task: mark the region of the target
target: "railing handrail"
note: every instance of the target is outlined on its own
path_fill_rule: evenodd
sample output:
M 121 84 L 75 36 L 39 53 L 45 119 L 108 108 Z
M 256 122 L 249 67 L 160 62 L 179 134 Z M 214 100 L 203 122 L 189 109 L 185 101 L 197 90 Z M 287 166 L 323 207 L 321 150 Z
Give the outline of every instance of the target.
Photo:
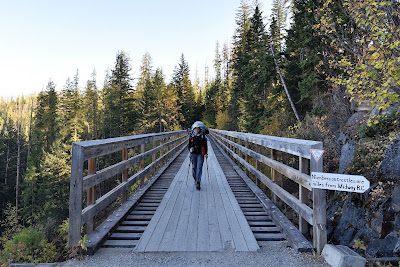
M 323 158 L 317 160 L 311 156 L 311 149 L 323 150 L 323 143 L 318 141 L 313 141 L 261 135 L 248 133 L 209 129 L 210 133 L 223 148 L 249 172 L 270 189 L 274 197 L 278 197 L 295 211 L 299 214 L 299 230 L 304 234 L 307 230 L 307 223 L 313 226 L 313 236 L 314 246 L 319 254 L 327 242 L 326 229 L 326 190 L 311 188 L 311 172 L 322 172 L 323 166 Z M 276 178 L 276 173 L 284 175 L 299 185 L 299 200 L 288 192 L 276 183 L 280 180 Z M 291 154 L 299 157 L 299 171 L 283 163 L 277 161 L 275 152 L 276 150 Z M 272 149 L 270 158 L 260 153 L 258 147 L 256 151 L 250 149 L 247 144 L 243 146 L 242 141 Z M 271 179 L 259 170 L 259 163 L 262 163 L 271 168 Z M 312 195 L 313 205 L 312 209 L 306 205 L 307 201 L 307 191 L 311 191 Z M 249 156 L 256 159 L 256 167 L 250 164 L 248 158 Z M 231 140 L 229 139 L 239 139 L 239 144 Z M 242 158 L 241 153 L 245 153 L 245 159 Z M 233 148 L 241 152 L 236 153 Z
M 70 209 L 69 236 L 68 245 L 72 246 L 78 243 L 81 237 L 81 229 L 84 223 L 89 224 L 92 232 L 93 217 L 122 194 L 123 203 L 126 199 L 126 190 L 140 179 L 142 187 L 145 176 L 152 170 L 154 175 L 155 168 L 165 159 L 171 156 L 182 146 L 186 143 L 185 139 L 187 131 L 182 130 L 178 131 L 135 135 L 123 137 L 76 142 L 72 144 L 71 180 L 70 183 Z M 122 174 L 122 182 L 103 196 L 96 200 L 94 194 L 94 187 L 95 185 L 120 173 Z M 113 153 L 122 151 L 122 160 L 119 162 L 101 170 L 94 170 L 94 160 L 98 157 Z M 141 163 L 141 170 L 137 172 L 128 178 L 126 170 L 130 167 L 137 163 Z M 132 148 L 137 146 L 141 146 L 141 154 L 127 158 L 127 149 Z M 88 193 L 88 206 L 82 210 L 83 193 L 86 189 Z M 84 177 L 84 162 L 87 160 L 92 163 L 88 165 L 88 174 Z M 152 163 L 144 168 L 144 160 L 152 156 Z M 150 151 L 145 151 L 145 144 L 153 143 L 153 147 Z M 165 149 L 169 151 L 164 154 L 160 153 Z M 156 141 L 160 141 L 160 146 L 156 146 Z M 168 138 L 177 136 L 168 142 Z M 160 157 L 156 158 L 156 154 L 159 152 Z M 161 143 L 164 138 L 166 143 Z
M 258 134 L 231 131 L 212 129 L 209 130 L 217 133 L 250 142 L 266 147 L 306 158 L 311 159 L 310 149 L 316 149 L 324 144 L 319 141 L 305 140 L 301 139 L 287 138 L 282 137 L 270 136 Z

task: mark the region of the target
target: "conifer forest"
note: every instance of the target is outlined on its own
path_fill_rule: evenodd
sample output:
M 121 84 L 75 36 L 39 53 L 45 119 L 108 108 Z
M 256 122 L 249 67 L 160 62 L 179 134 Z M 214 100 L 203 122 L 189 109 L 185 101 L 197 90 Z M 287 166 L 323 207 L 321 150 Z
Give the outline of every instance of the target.
M 72 250 L 67 247 L 70 173 L 72 142 L 187 129 L 194 121 L 201 120 L 210 128 L 320 141 L 324 143 L 324 171 L 338 173 L 343 135 L 354 140 L 354 156 L 343 172 L 364 176 L 390 194 L 388 179 L 384 178 L 380 169 L 385 149 L 400 132 L 399 100 L 400 88 L 400 1 L 351 0 L 335 1 L 273 0 L 271 17 L 265 17 L 258 3 L 243 0 L 236 13 L 236 28 L 231 40 L 222 43 L 216 42 L 213 63 L 214 75 L 202 81 L 194 79 L 194 70 L 190 67 L 183 54 L 177 59 L 172 77 L 166 77 L 161 67 L 154 68 L 150 53 L 143 54 L 138 78 L 132 79 L 130 54 L 118 50 L 104 81 L 97 80 L 95 70 L 87 81 L 82 80 L 78 70 L 62 85 L 56 85 L 50 78 L 45 89 L 33 95 L 16 97 L 0 97 L 0 266 L 6 266 L 11 262 L 53 262 L 67 260 Z M 348 123 L 350 117 L 365 103 L 373 111 L 354 127 Z M 105 161 L 97 164 L 110 164 Z

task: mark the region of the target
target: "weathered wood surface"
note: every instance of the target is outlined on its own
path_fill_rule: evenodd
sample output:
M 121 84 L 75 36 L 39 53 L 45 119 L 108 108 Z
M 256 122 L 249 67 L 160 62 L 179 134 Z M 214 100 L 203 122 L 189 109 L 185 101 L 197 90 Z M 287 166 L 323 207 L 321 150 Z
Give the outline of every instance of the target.
M 326 216 L 326 190 L 313 188 L 312 192 L 313 196 L 313 209 L 314 213 L 313 220 L 313 238 L 314 246 L 318 254 L 322 253 L 323 248 L 327 242 Z M 322 157 L 318 162 L 313 156 L 310 162 L 310 172 L 323 172 L 323 164 Z M 323 149 L 322 144 L 314 145 L 313 149 L 317 149 L 321 150 Z
M 183 141 L 181 140 L 187 137 L 183 136 L 173 140 L 169 142 L 159 146 L 155 148 L 120 162 L 101 170 L 94 174 L 86 175 L 88 176 L 83 177 L 83 191 L 98 184 L 115 175 L 120 173 L 125 170 L 137 163 L 142 162 L 144 165 L 144 160 L 150 156 L 154 155 L 162 149 L 179 141 Z
M 238 132 L 212 129 L 208 129 L 212 133 L 217 133 L 217 134 L 240 139 L 246 141 L 254 143 L 262 146 L 267 147 L 288 153 L 298 156 L 301 156 L 310 159 L 311 157 L 310 149 L 314 146 L 321 143 L 321 142 L 306 140 L 287 138 L 255 134 Z
M 310 176 L 295 169 L 268 157 L 233 142 L 219 135 L 218 138 L 223 140 L 223 141 L 236 148 L 240 151 L 259 161 L 272 168 L 275 172 L 279 172 L 297 183 L 310 190 L 311 190 L 311 178 Z
M 219 145 L 225 149 L 238 161 L 255 176 L 275 194 L 283 201 L 294 210 L 304 218 L 308 223 L 312 224 L 313 220 L 313 213 L 312 209 L 293 196 L 270 179 L 250 164 L 241 158 L 220 141 L 218 138 L 215 138 Z
M 256 251 L 259 247 L 249 226 L 231 190 L 212 150 L 209 145 L 209 159 L 204 163 L 201 190 L 196 189 L 190 172 L 188 177 L 189 156 L 185 161 L 175 177 L 171 185 L 135 249 L 139 252 L 178 251 L 219 251 L 229 248 L 233 248 L 237 251 Z M 207 163 L 209 172 L 207 174 Z
M 253 191 L 264 207 L 266 209 L 270 211 L 270 215 L 275 224 L 284 232 L 289 243 L 292 247 L 298 251 L 303 252 L 311 252 L 313 248 L 312 244 L 305 238 L 293 224 L 261 190 L 243 171 L 240 167 L 238 167 L 228 155 L 221 149 L 221 152 L 232 166 L 238 174 L 244 181 L 251 190 Z
M 122 183 L 114 188 L 98 199 L 96 201 L 94 204 L 89 206 L 82 210 L 82 220 L 81 225 L 85 224 L 89 220 L 96 215 L 111 203 L 115 200 L 125 191 L 131 186 L 135 184 L 138 180 L 144 177 L 154 168 L 166 157 L 173 154 L 179 149 L 186 144 L 186 141 L 182 141 L 180 145 L 177 146 L 172 149 L 162 157 L 158 158 L 158 159 L 147 166 L 141 171 L 135 174 L 129 178 L 126 182 Z
M 101 156 L 110 154 L 116 152 L 121 151 L 125 148 L 129 148 L 148 143 L 155 141 L 161 140 L 165 138 L 175 136 L 180 134 L 184 134 L 187 132 L 184 130 L 180 131 L 162 133 L 144 134 L 122 137 L 105 139 L 101 140 L 92 140 L 75 143 L 85 149 L 85 155 L 84 159 L 86 160 L 90 158 L 96 158 Z
M 83 192 L 82 187 L 82 182 L 84 157 L 84 153 L 83 148 L 78 145 L 73 144 L 72 151 L 71 176 L 70 187 L 70 199 L 69 216 L 70 220 L 69 225 L 69 230 L 68 245 L 72 246 L 78 243 L 81 238 L 81 222 L 82 200 L 82 196 Z
M 150 179 L 141 187 L 125 202 L 105 221 L 91 234 L 90 233 L 87 246 L 88 250 L 88 254 L 93 254 L 104 242 L 108 242 L 105 246 L 112 246 L 117 242 L 109 240 L 106 240 L 124 219 L 125 217 L 129 215 L 129 212 L 144 195 L 147 191 L 155 182 L 166 170 L 177 157 L 182 153 L 186 146 L 184 146 Z M 143 226 L 119 226 L 120 229 L 125 227 L 127 232 L 134 232 L 138 231 L 143 230 Z M 142 205 L 147 206 L 143 202 Z M 132 244 L 128 242 L 127 244 Z M 134 243 L 136 244 L 138 241 Z

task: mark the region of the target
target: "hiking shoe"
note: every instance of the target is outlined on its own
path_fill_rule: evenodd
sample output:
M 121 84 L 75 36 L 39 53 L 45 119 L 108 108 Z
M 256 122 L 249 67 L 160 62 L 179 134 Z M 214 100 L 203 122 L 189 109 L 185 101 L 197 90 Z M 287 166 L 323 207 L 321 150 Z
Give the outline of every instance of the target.
M 201 186 L 200 188 L 200 182 L 197 182 L 196 185 L 196 189 L 199 190 L 200 190 Z

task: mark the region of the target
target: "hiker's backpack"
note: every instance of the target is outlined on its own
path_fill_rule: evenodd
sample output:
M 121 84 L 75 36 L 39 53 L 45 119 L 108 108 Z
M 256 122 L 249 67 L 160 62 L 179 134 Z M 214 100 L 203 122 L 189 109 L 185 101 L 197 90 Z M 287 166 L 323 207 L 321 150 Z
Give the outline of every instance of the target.
M 205 134 L 202 134 L 197 136 L 193 133 L 191 133 L 190 138 L 191 147 L 194 149 L 192 153 L 197 154 L 201 154 L 205 155 L 206 151 L 204 145 L 206 138 Z

